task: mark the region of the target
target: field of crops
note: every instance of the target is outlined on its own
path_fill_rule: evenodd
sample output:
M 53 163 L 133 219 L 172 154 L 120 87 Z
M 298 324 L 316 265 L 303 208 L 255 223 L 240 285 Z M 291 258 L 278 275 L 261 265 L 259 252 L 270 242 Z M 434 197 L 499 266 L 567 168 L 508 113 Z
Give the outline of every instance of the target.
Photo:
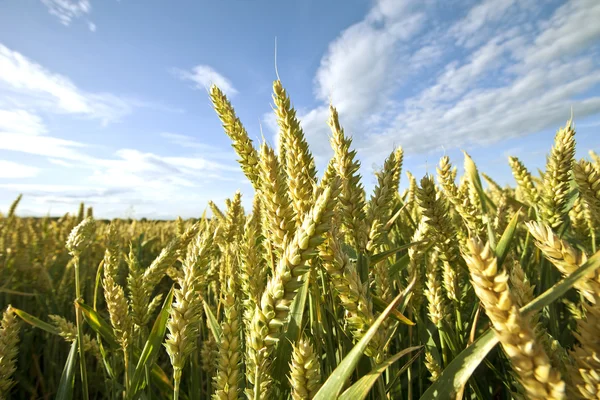
M 287 93 L 276 80 L 273 97 L 279 129 L 278 149 L 252 142 L 225 95 L 213 85 L 209 95 L 237 154 L 242 170 L 255 189 L 252 210 L 243 210 L 241 193 L 235 193 L 222 210 L 212 203 L 199 219 L 168 221 L 94 220 L 92 208 L 57 218 L 19 218 L 18 199 L 0 219 L 0 305 L 3 311 L 0 333 L 0 398 L 31 399 L 340 399 L 600 399 L 600 255 L 596 251 L 600 220 L 600 158 L 591 150 L 589 160 L 575 160 L 575 126 L 571 120 L 558 130 L 544 170 L 533 174 L 515 157 L 508 158 L 516 181 L 514 187 L 501 187 L 475 165 L 467 153 L 461 178 L 447 156 L 440 159 L 435 176 L 416 177 L 402 171 L 403 151 L 395 148 L 384 162 L 372 194 L 367 195 L 361 183 L 357 156 L 334 107 L 330 109 L 331 144 L 334 155 L 323 172 L 319 173 Z M 400 178 L 408 180 L 408 190 L 399 191 Z

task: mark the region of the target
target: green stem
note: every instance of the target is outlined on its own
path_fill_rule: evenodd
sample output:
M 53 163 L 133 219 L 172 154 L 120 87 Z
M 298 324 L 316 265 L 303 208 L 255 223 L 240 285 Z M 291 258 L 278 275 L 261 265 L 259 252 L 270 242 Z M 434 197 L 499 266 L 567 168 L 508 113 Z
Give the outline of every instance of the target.
M 461 304 L 460 300 L 456 300 L 455 303 L 455 309 L 457 318 L 456 323 L 456 330 L 458 333 L 458 337 L 462 337 L 462 331 L 463 327 L 461 313 Z
M 408 368 L 407 372 L 408 388 L 408 392 L 407 394 L 408 400 L 412 400 L 413 395 L 412 380 L 412 363 Z M 410 348 L 413 344 L 412 335 L 413 337 L 413 327 L 409 325 L 408 330 L 408 336 L 409 346 Z M 413 313 L 412 308 L 410 309 L 409 310 L 409 317 L 412 321 Z
M 180 368 L 175 368 L 173 373 L 174 377 L 174 385 L 173 400 L 177 400 L 179 399 L 180 385 L 182 372 Z
M 369 263 L 369 259 L 368 254 L 364 253 L 359 249 L 357 247 L 357 264 L 359 276 L 362 282 L 369 282 L 369 269 L 368 267 Z M 367 298 L 370 299 L 370 291 L 367 291 Z
M 441 348 L 444 367 L 446 366 L 448 361 L 447 358 L 447 353 L 445 341 L 445 336 L 443 330 L 443 324 L 440 322 L 438 325 L 438 332 L 440 343 L 440 348 Z
M 529 252 L 529 248 L 531 241 L 531 235 L 528 230 L 527 232 L 525 240 L 525 241 L 520 259 L 520 263 L 523 268 L 527 268 L 525 266 L 525 262 Z
M 152 398 L 152 393 L 150 389 L 151 384 L 147 384 L 145 389 L 146 391 L 146 393 L 147 399 L 151 400 Z M 146 382 L 150 382 L 150 370 L 148 366 L 147 365 L 143 368 L 145 368 L 145 376 Z
M 125 381 L 125 385 L 126 391 L 128 391 L 130 387 L 130 370 L 128 350 L 125 347 L 123 350 L 124 357 L 124 361 Z
M 85 362 L 83 323 L 81 310 L 75 306 L 78 343 L 79 361 L 82 386 L 82 395 L 84 400 L 89 400 L 87 373 Z M 76 301 L 83 300 L 81 296 L 80 276 L 79 259 L 79 255 L 74 256 L 75 283 L 76 289 Z
M 261 380 L 260 381 L 261 374 L 260 367 L 257 362 L 257 364 L 255 368 L 255 375 L 254 380 L 255 378 L 254 387 L 254 395 L 253 400 L 258 400 L 260 399 L 261 391 L 260 392 Z

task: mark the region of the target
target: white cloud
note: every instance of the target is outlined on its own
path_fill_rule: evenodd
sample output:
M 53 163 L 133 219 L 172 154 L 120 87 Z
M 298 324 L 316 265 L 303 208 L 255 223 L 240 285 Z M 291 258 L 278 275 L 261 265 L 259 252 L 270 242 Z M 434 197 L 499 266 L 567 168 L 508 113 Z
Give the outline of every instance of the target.
M 14 132 L 26 135 L 37 135 L 45 133 L 46 129 L 41 119 L 36 115 L 24 110 L 8 110 L 0 109 L 0 131 L 9 132 Z
M 340 119 L 347 132 L 352 135 L 365 165 L 380 162 L 393 145 L 402 145 L 408 153 L 427 152 L 438 148 L 442 142 L 449 148 L 492 142 L 533 133 L 564 123 L 573 107 L 576 119 L 600 114 L 600 97 L 594 91 L 600 84 L 600 61 L 598 57 L 600 32 L 600 3 L 590 0 L 568 2 L 554 11 L 551 16 L 542 18 L 532 1 L 515 2 L 511 0 L 485 1 L 476 5 L 457 22 L 435 19 L 440 14 L 430 2 L 396 1 L 378 1 L 365 19 L 347 28 L 330 45 L 315 76 L 315 93 L 322 104 L 307 110 L 300 109 L 298 113 L 312 148 L 319 152 L 327 146 L 327 104 L 330 99 L 340 112 Z M 433 65 L 434 80 L 421 72 L 427 67 L 430 72 Z
M 577 127 L 596 127 L 600 126 L 600 120 L 592 120 L 592 121 L 581 124 L 577 124 Z
M 464 18 L 460 20 L 451 27 L 449 31 L 452 36 L 456 37 L 459 44 L 465 44 L 471 46 L 479 42 L 481 35 L 481 30 L 504 17 L 508 10 L 515 4 L 515 0 L 485 0 L 472 8 Z
M 10 185 L 0 184 L 0 188 L 7 190 L 2 197 L 12 198 L 15 194 L 24 193 L 26 199 L 24 205 L 30 214 L 41 215 L 50 212 L 54 215 L 74 210 L 80 201 L 99 206 L 97 215 L 104 217 L 122 217 L 134 205 L 138 216 L 173 217 L 178 214 L 185 216 L 199 215 L 210 198 L 223 197 L 238 188 L 241 172 L 237 166 L 220 163 L 197 156 L 181 157 L 170 157 L 129 149 L 116 150 L 113 157 L 99 158 L 84 152 L 91 147 L 81 143 L 68 141 L 44 135 L 36 136 L 35 140 L 20 134 L 0 132 L 0 149 L 15 151 L 46 157 L 50 163 L 74 169 L 70 173 L 77 184 L 64 186 L 31 184 Z M 0 173 L 0 178 L 34 176 L 34 170 L 19 167 L 20 175 Z M 18 170 L 10 165 L 0 162 L 0 170 Z M 202 190 L 208 187 L 212 190 Z
M 39 168 L 5 160 L 0 160 L 0 178 L 12 178 L 10 179 L 19 178 L 29 178 L 37 176 L 41 170 Z
M 334 41 L 330 44 L 327 53 L 322 60 L 316 76 L 316 85 L 317 97 L 324 101 L 332 101 L 341 113 L 355 113 L 364 114 L 377 107 L 383 105 L 393 89 L 397 86 L 396 82 L 403 70 L 397 64 L 401 54 L 400 44 L 413 36 L 423 25 L 424 17 L 422 13 L 412 12 L 408 6 L 401 7 L 405 2 L 382 2 L 362 21 L 348 28 Z
M 90 162 L 90 166 L 94 171 L 90 181 L 103 185 L 114 187 L 133 187 L 137 190 L 147 188 L 155 190 L 160 190 L 162 194 L 167 195 L 183 188 L 200 187 L 203 183 L 220 180 L 233 180 L 226 174 L 232 174 L 236 176 L 240 174 L 239 167 L 227 165 L 196 156 L 192 157 L 173 157 L 161 156 L 151 153 L 146 153 L 131 149 L 122 149 L 115 152 L 116 158 L 110 159 L 97 159 Z
M 218 149 L 214 146 L 199 142 L 196 138 L 191 136 L 180 134 L 168 132 L 163 132 L 159 135 L 166 139 L 170 142 L 177 145 L 185 148 L 200 149 L 210 151 L 214 151 Z
M 89 0 L 41 0 L 44 5 L 48 8 L 49 13 L 58 18 L 63 25 L 68 26 L 73 20 L 84 16 L 91 12 L 91 4 Z
M 547 63 L 567 58 L 571 55 L 578 53 L 589 46 L 597 42 L 600 36 L 600 2 L 593 0 L 580 0 L 568 2 L 559 8 L 549 20 L 541 23 L 541 32 L 535 39 L 534 44 L 522 52 L 523 63 L 527 66 L 531 64 Z
M 443 55 L 443 48 L 439 45 L 432 44 L 428 44 L 421 47 L 415 52 L 411 56 L 408 65 L 411 69 L 419 70 L 423 68 L 431 66 L 437 63 Z
M 106 93 L 90 93 L 80 89 L 70 80 L 64 76 L 50 71 L 16 51 L 10 49 L 0 43 L 0 89 L 5 89 L 5 93 L 19 96 L 25 100 L 21 101 L 34 107 L 62 113 L 77 114 L 99 119 L 104 123 L 115 121 L 132 112 L 134 102 Z
M 88 27 L 91 32 L 96 32 L 97 28 L 96 24 L 92 22 L 88 22 Z
M 174 193 L 189 193 L 206 185 L 210 185 L 214 188 L 223 188 L 223 182 L 237 182 L 241 174 L 238 167 L 215 161 L 199 155 L 175 157 L 169 157 L 131 149 L 121 149 L 116 151 L 113 157 L 101 158 L 89 154 L 91 147 L 83 143 L 59 138 L 47 135 L 47 129 L 41 119 L 37 115 L 22 110 L 10 111 L 0 109 L 0 149 L 44 157 L 52 164 L 70 168 L 77 168 L 78 180 L 82 185 L 91 184 L 97 191 L 82 197 L 88 201 L 96 201 L 114 204 L 124 201 L 123 193 L 128 193 L 127 204 L 142 199 L 154 204 L 170 201 Z M 65 193 L 46 193 L 55 186 L 49 185 L 41 193 L 34 191 L 30 193 L 41 206 L 58 203 L 75 205 L 80 200 L 76 195 L 86 194 L 78 191 L 72 195 Z M 40 169 L 6 161 L 0 161 L 0 178 L 21 178 L 37 176 Z M 206 152 L 209 157 L 223 152 L 219 149 L 211 146 L 212 152 Z M 220 193 L 219 189 L 212 189 L 212 193 Z M 47 209 L 38 208 L 43 214 Z M 218 180 L 219 186 L 214 185 Z M 104 201 L 103 196 L 109 198 Z M 175 138 L 182 139 L 181 135 Z
M 209 159 L 225 152 L 211 145 L 204 158 L 200 155 L 173 157 L 164 156 L 132 149 L 118 149 L 111 158 L 101 158 L 89 154 L 91 147 L 81 142 L 63 139 L 47 135 L 47 130 L 41 118 L 35 114 L 22 110 L 0 110 L 0 150 L 4 150 L 45 157 L 50 163 L 66 167 L 77 167 L 78 173 L 83 173 L 83 178 L 102 188 L 129 188 L 137 192 L 140 198 L 156 198 L 158 192 L 163 197 L 167 197 L 174 192 L 186 188 L 200 187 L 208 182 L 221 181 L 235 181 L 241 173 L 238 167 Z M 37 169 L 22 167 L 15 176 L 34 176 Z M 166 137 L 173 139 L 193 139 L 182 135 L 170 134 Z M 0 164 L 0 169 L 10 169 L 11 164 Z M 0 177 L 9 177 L 8 172 L 3 175 L 0 171 Z M 233 155 L 228 159 L 233 160 Z
M 48 160 L 50 163 L 64 167 L 71 168 L 75 167 L 75 165 L 74 164 L 61 159 L 52 158 L 48 158 Z
M 159 133 L 162 138 L 166 139 L 171 143 L 180 147 L 194 151 L 196 158 L 189 157 L 189 159 L 197 159 L 202 160 L 205 158 L 209 158 L 213 160 L 217 160 L 228 161 L 235 160 L 237 156 L 231 148 L 225 150 L 221 148 L 198 141 L 198 139 L 192 136 L 191 136 L 168 132 Z M 222 168 L 227 169 L 231 167 L 222 164 Z
M 370 123 L 381 120 L 381 115 L 390 105 L 390 99 L 408 74 L 403 66 L 403 59 L 409 57 L 408 48 L 410 43 L 423 27 L 426 21 L 425 13 L 409 1 L 379 0 L 363 20 L 345 29 L 328 47 L 326 54 L 322 57 L 315 79 L 315 96 L 324 103 L 313 109 L 299 109 L 298 114 L 308 140 L 311 145 L 318 164 L 324 165 L 329 154 L 329 129 L 326 123 L 328 116 L 328 102 L 335 105 L 348 134 L 356 136 L 368 119 Z M 276 126 L 273 117 L 269 115 L 264 119 L 269 127 Z M 431 49 L 432 57 L 435 51 Z
M 40 136 L 32 140 L 32 138 L 15 132 L 0 132 L 0 149 L 56 158 L 62 158 L 70 160 L 84 160 L 89 158 L 78 150 L 77 149 L 85 146 L 81 143 L 49 136 Z
M 216 196 L 212 196 L 207 193 L 184 192 L 175 188 L 169 193 L 158 192 L 150 189 L 143 193 L 127 188 L 114 188 L 108 189 L 90 185 L 63 185 L 29 184 L 20 183 L 18 184 L 0 184 L 0 194 L 5 195 L 2 200 L 2 210 L 6 211 L 11 202 L 20 193 L 24 194 L 17 213 L 21 215 L 60 215 L 77 212 L 79 203 L 83 201 L 88 206 L 93 206 L 95 216 L 101 218 L 137 218 L 141 217 L 171 219 L 178 215 L 187 218 L 200 216 L 211 198 L 221 204 L 226 196 L 220 193 Z
M 47 129 L 42 120 L 39 116 L 30 112 L 23 110 L 6 110 L 0 109 L 0 149 L 5 150 L 36 155 L 79 161 L 85 160 L 90 158 L 79 150 L 86 146 L 79 142 L 59 138 L 46 135 Z
M 221 90 L 229 96 L 233 96 L 238 93 L 229 79 L 228 79 L 208 65 L 197 65 L 189 71 L 185 70 L 175 69 L 173 71 L 176 75 L 182 79 L 191 81 L 195 83 L 197 88 L 204 89 L 208 89 L 213 84 L 217 85 Z

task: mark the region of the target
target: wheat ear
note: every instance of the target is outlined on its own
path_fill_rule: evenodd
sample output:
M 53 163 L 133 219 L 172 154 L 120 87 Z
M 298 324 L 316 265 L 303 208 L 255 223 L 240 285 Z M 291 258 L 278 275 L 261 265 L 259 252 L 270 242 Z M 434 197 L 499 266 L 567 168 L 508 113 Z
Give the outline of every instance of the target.
M 226 293 L 223 304 L 225 308 L 225 314 L 224 319 L 221 325 L 222 336 L 218 339 L 218 366 L 215 381 L 216 391 L 212 398 L 221 400 L 230 399 L 237 399 L 240 389 L 240 383 L 242 376 L 240 372 L 242 355 L 240 320 L 238 305 L 234 297 L 234 293 L 230 292 Z
M 201 234 L 197 235 L 189 248 L 185 259 L 182 264 L 183 276 L 178 283 L 179 287 L 174 291 L 175 301 L 172 306 L 167 326 L 169 332 L 165 344 L 166 350 L 170 357 L 174 371 L 175 397 L 177 397 L 183 368 L 189 354 L 195 350 L 199 323 L 202 314 L 202 301 L 200 295 L 206 277 L 213 237 L 207 229 Z
M 280 130 L 280 139 L 285 145 L 285 154 L 280 156 L 280 160 L 285 160 L 282 165 L 288 176 L 289 195 L 295 214 L 296 226 L 301 226 L 301 217 L 310 209 L 313 189 L 316 181 L 316 170 L 314 160 L 310 152 L 299 121 L 296 116 L 296 110 L 292 107 L 290 99 L 280 81 L 276 80 L 273 85 L 273 98 L 275 106 L 275 112 Z
M 330 141 L 334 152 L 335 166 L 337 173 L 341 180 L 341 192 L 339 198 L 339 205 L 342 218 L 342 223 L 353 246 L 360 251 L 364 251 L 367 244 L 368 229 L 365 219 L 365 192 L 360 180 L 361 178 L 359 173 L 360 163 L 356 158 L 356 151 L 351 149 L 352 139 L 346 136 L 339 122 L 339 118 L 337 110 L 332 106 L 330 106 L 330 117 L 328 121 L 332 134 Z
M 291 396 L 295 400 L 309 400 L 313 398 L 320 387 L 321 378 L 320 365 L 318 357 L 308 339 L 302 338 L 298 343 L 293 345 L 292 360 L 290 364 L 290 374 L 289 379 L 292 390 Z
M 107 246 L 104 257 L 103 283 L 104 295 L 109 313 L 111 323 L 115 331 L 116 336 L 124 351 L 126 351 L 130 343 L 131 337 L 132 321 L 129 314 L 128 305 L 123 288 L 119 285 L 116 281 L 120 260 L 120 250 L 117 243 L 118 238 L 115 226 L 111 225 L 107 232 Z
M 322 264 L 328 275 L 345 312 L 345 319 L 356 342 L 360 340 L 375 320 L 372 304 L 368 295 L 367 285 L 361 281 L 354 264 L 343 251 L 338 236 L 337 224 L 334 223 L 332 229 L 327 235 L 326 240 L 320 248 L 320 256 Z M 383 360 L 385 340 L 384 331 L 379 331 L 370 342 L 365 353 L 379 362 Z
M 0 328 L 0 398 L 8 398 L 11 389 L 15 383 L 12 379 L 12 376 L 16 370 L 19 339 L 20 325 L 10 305 L 4 310 Z
M 258 172 L 257 174 L 258 155 L 248 134 L 235 112 L 233 107 L 225 95 L 217 86 L 213 85 L 210 90 L 210 96 L 213 106 L 221 121 L 225 132 L 232 141 L 232 146 L 240 158 L 239 162 L 245 175 L 256 188 L 258 187 Z
M 290 198 L 289 198 L 287 185 L 284 174 L 272 149 L 263 143 L 261 147 L 260 160 L 260 188 L 259 192 L 261 197 L 266 223 L 263 228 L 266 230 L 267 236 L 279 254 L 282 252 L 286 241 L 290 239 L 294 231 L 294 216 Z
M 575 141 L 574 137 L 575 133 L 571 119 L 565 127 L 560 129 L 555 136 L 555 142 L 550 155 L 547 160 L 546 171 L 544 175 L 544 181 L 541 206 L 541 218 L 554 229 L 558 229 L 566 220 L 566 208 L 570 188 L 571 172 L 574 160 L 575 148 Z
M 521 315 L 516 302 L 508 287 L 509 275 L 504 271 L 498 271 L 497 259 L 490 248 L 489 244 L 484 245 L 479 239 L 473 239 L 468 242 L 470 254 L 463 256 L 469 269 L 475 292 L 483 304 L 501 344 L 504 350 L 510 359 L 518 379 L 530 399 L 565 399 L 565 385 L 560 376 L 559 372 L 553 369 L 542 345 L 537 342 L 529 320 Z
M 546 258 L 564 275 L 569 275 L 588 259 L 585 254 L 575 249 L 565 241 L 559 238 L 549 226 L 538 222 L 532 221 L 526 223 L 530 233 L 534 237 L 536 246 L 540 249 Z M 596 271 L 589 274 L 586 279 L 582 279 L 576 282 L 574 286 L 579 290 L 586 299 L 592 303 L 596 301 L 595 293 L 600 291 L 600 272 Z
M 329 229 L 329 225 L 333 212 L 334 200 L 337 194 L 338 180 L 334 180 L 331 186 L 321 194 L 308 214 L 304 217 L 302 226 L 297 230 L 293 238 L 286 246 L 273 275 L 269 280 L 261 298 L 260 307 L 264 316 L 268 321 L 269 328 L 268 343 L 273 344 L 278 340 L 280 330 L 287 318 L 290 305 L 303 280 L 303 276 L 308 270 L 308 263 L 316 254 L 316 249 L 323 240 L 323 234 Z

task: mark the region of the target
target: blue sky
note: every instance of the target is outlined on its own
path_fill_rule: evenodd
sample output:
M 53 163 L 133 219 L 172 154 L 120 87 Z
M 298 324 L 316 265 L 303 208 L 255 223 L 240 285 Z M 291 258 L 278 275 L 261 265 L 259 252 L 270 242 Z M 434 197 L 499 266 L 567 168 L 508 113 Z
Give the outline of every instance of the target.
M 596 0 L 553 1 L 521 0 L 454 0 L 450 1 L 386 0 L 304 1 L 282 2 L 255 0 L 181 0 L 168 2 L 156 0 L 0 0 L 0 210 L 5 210 L 18 193 L 24 193 L 20 215 L 57 215 L 76 210 L 80 200 L 94 207 L 96 216 L 166 218 L 200 216 L 210 198 L 220 204 L 241 189 L 247 206 L 251 203 L 252 189 L 237 166 L 235 156 L 208 99 L 206 87 L 215 82 L 227 92 L 252 138 L 275 144 L 277 131 L 272 112 L 271 88 L 275 75 L 274 48 L 277 37 L 277 69 L 302 121 L 305 132 L 321 171 L 331 154 L 328 142 L 327 105 L 333 102 L 360 155 L 366 190 L 373 189 L 373 173 L 397 144 L 405 148 L 405 167 L 419 177 L 434 170 L 439 158 L 446 153 L 458 167 L 462 164 L 462 150 L 469 151 L 481 170 L 495 177 L 500 184 L 514 183 L 507 162 L 508 154 L 520 157 L 532 171 L 543 166 L 555 132 L 574 112 L 577 131 L 578 157 L 585 157 L 588 149 L 600 149 L 600 3 Z

